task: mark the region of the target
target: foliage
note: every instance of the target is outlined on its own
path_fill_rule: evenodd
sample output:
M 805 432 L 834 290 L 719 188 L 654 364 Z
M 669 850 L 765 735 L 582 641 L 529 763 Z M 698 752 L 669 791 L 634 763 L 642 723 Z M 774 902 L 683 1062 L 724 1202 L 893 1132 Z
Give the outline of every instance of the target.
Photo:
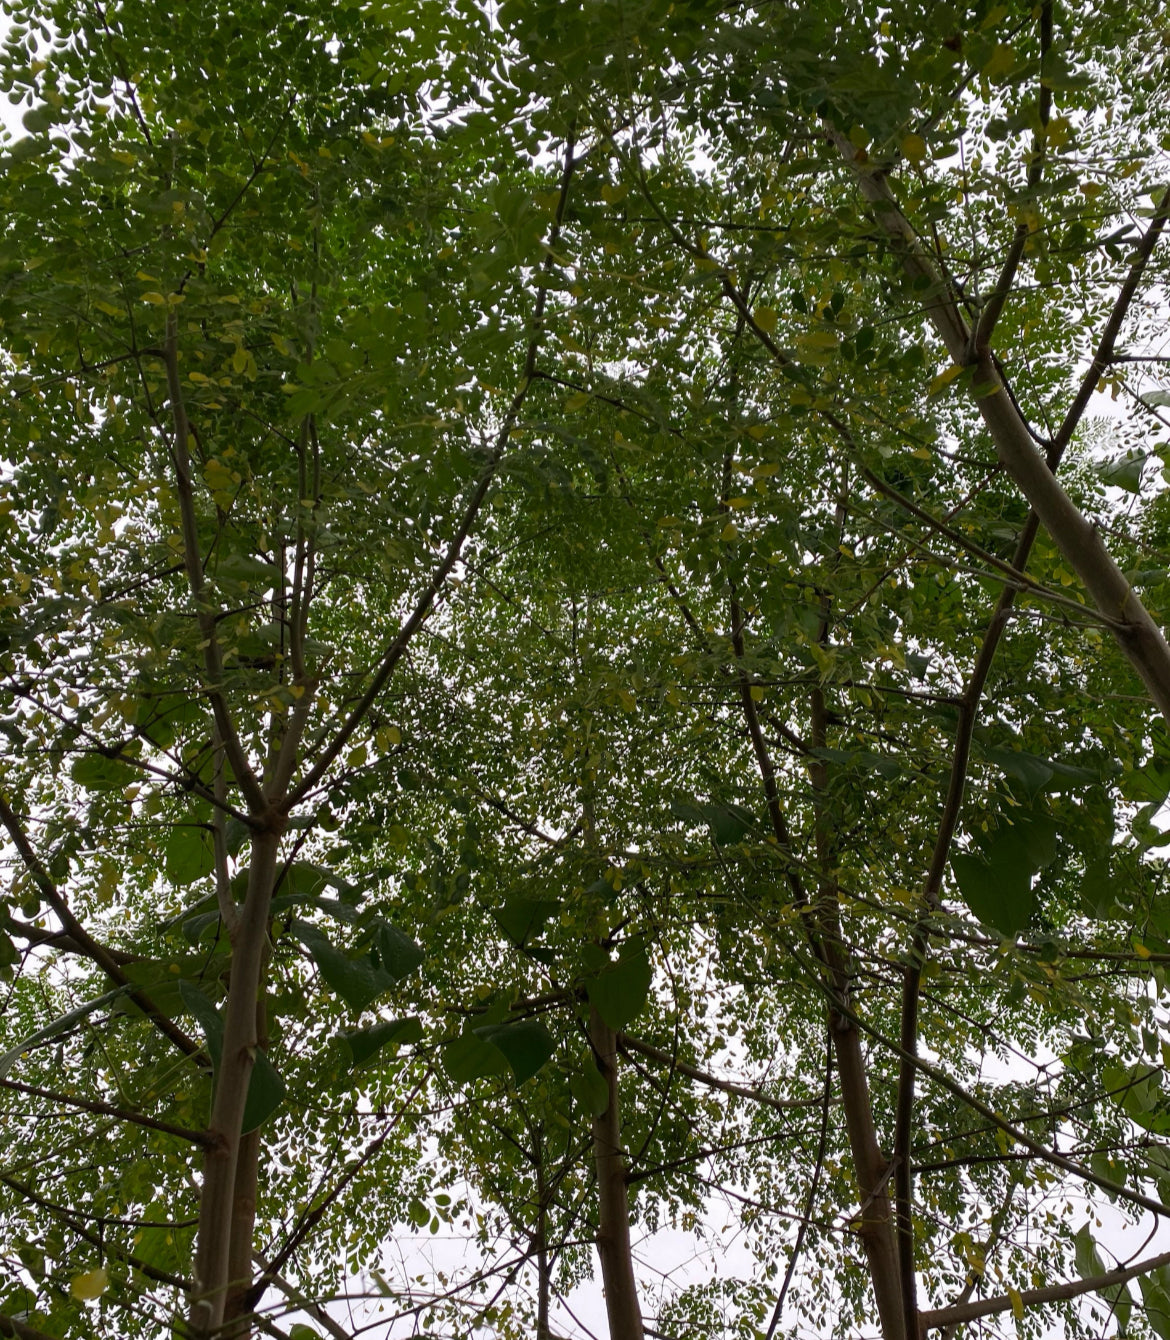
M 1170 1334 L 1170 1264 L 1151 1249 L 1118 1277 L 1102 1219 L 1161 1222 L 1170 1193 L 1165 1090 L 1170 653 L 1152 617 L 1167 599 L 1166 170 L 1166 18 L 1154 5 L 886 4 L 732 7 L 651 0 L 192 5 L 8 0 L 0 80 L 24 124 L 4 145 L 0 195 L 0 711 L 4 861 L 0 1333 L 29 1336 L 571 1335 L 598 1263 L 613 1335 L 848 1334 L 875 1317 L 886 1340 L 983 1318 L 994 1333 Z

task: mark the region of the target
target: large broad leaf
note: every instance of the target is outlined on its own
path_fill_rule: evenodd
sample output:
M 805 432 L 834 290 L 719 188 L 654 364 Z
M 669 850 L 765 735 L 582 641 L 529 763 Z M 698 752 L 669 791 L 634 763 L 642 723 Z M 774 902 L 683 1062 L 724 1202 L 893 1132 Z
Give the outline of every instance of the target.
M 241 1130 L 246 1133 L 256 1129 L 273 1114 L 283 1101 L 288 1091 L 264 1051 L 257 1051 L 250 1078 Z M 190 982 L 182 982 L 179 988 L 184 1004 L 203 1029 L 214 1073 L 218 1076 L 222 1055 L 224 1026 L 220 1013 L 210 999 Z
M 1170 1340 L 1170 1272 L 1165 1267 L 1139 1278 L 1146 1321 L 1156 1334 L 1163 1340 Z
M 121 790 L 142 777 L 140 770 L 119 758 L 112 758 L 100 753 L 90 753 L 81 756 L 73 764 L 69 772 L 73 781 L 89 790 Z
M 647 1001 L 653 974 L 645 948 L 640 940 L 631 940 L 623 946 L 617 962 L 585 984 L 588 999 L 608 1026 L 616 1030 L 624 1029 L 639 1013 Z
M 569 1088 L 574 1097 L 589 1113 L 591 1117 L 599 1117 L 606 1111 L 609 1101 L 609 1088 L 591 1055 L 580 1067 L 572 1072 L 569 1077 Z
M 691 824 L 706 824 L 716 845 L 727 846 L 743 840 L 748 835 L 759 828 L 758 820 L 752 812 L 737 804 L 704 803 L 684 801 L 672 801 L 670 808 L 677 817 Z
M 390 979 L 392 983 L 397 983 L 414 971 L 422 962 L 425 956 L 424 951 L 416 942 L 394 925 L 379 919 L 375 926 L 374 947 L 382 970 Z
M 457 1084 L 465 1084 L 477 1078 L 508 1073 L 509 1065 L 504 1053 L 489 1040 L 471 1030 L 445 1045 L 442 1058 L 443 1066 L 450 1078 Z
M 538 935 L 546 922 L 560 911 L 562 904 L 559 900 L 518 898 L 508 899 L 502 907 L 494 910 L 493 915 L 510 941 L 518 947 L 523 947 L 527 940 Z
M 1077 1233 L 1074 1240 L 1076 1269 L 1081 1279 L 1089 1279 L 1106 1273 L 1087 1222 Z M 1120 1334 L 1124 1335 L 1127 1329 L 1132 1306 L 1132 1298 L 1125 1284 L 1102 1290 L 1100 1296 L 1110 1304 L 1117 1320 Z M 1170 1340 L 1170 1336 L 1164 1336 L 1162 1340 Z
M 981 922 L 1007 936 L 1015 937 L 1030 925 L 1035 908 L 1035 899 L 1030 871 L 1022 870 L 998 870 L 980 856 L 956 852 L 951 859 L 951 865 L 964 900 L 970 909 Z
M 368 1065 L 387 1047 L 420 1042 L 423 1036 L 422 1024 L 417 1017 L 412 1016 L 383 1022 L 366 1029 L 340 1034 L 339 1039 L 349 1050 L 353 1067 L 358 1068 Z
M 506 1059 L 518 1084 L 534 1076 L 553 1054 L 556 1046 L 555 1041 L 544 1024 L 537 1020 L 523 1020 L 515 1023 L 491 1025 L 474 1030 L 475 1034 L 499 1049 Z
M 1020 782 L 1028 798 L 1032 799 L 1046 787 L 1055 774 L 1055 769 L 1048 761 L 1030 753 L 1002 748 L 990 748 L 985 751 L 986 758 L 1002 770 L 1008 777 Z
M 170 831 L 164 850 L 164 873 L 170 883 L 181 886 L 192 883 L 211 873 L 214 868 L 214 852 L 211 832 L 204 826 L 192 824 L 178 825 Z
M 980 843 L 981 852 L 954 853 L 951 865 L 963 897 L 974 914 L 986 925 L 1007 936 L 1016 937 L 1030 925 L 1036 908 L 1033 876 L 1055 858 L 1057 829 L 1048 815 L 1037 813 L 1019 817 L 1014 823 L 1002 825 Z
M 293 931 L 309 950 L 325 983 L 351 1008 L 359 1012 L 394 984 L 394 979 L 380 969 L 367 954 L 354 959 L 336 947 L 319 928 L 295 920 L 292 925 Z
M 360 1011 L 380 995 L 388 991 L 418 966 L 424 958 L 424 952 L 413 940 L 395 926 L 379 919 L 375 924 L 373 953 L 351 957 L 335 946 L 319 928 L 300 921 L 293 921 L 292 929 L 310 951 L 324 980 L 351 1008 Z

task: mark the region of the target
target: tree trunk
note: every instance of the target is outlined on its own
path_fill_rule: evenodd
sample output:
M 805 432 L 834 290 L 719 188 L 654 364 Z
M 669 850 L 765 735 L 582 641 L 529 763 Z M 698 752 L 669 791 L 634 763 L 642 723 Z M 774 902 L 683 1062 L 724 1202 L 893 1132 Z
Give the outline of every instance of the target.
M 632 1261 L 625 1159 L 621 1144 L 621 1124 L 619 1103 L 616 1034 L 600 1017 L 595 1008 L 590 1010 L 589 1032 L 598 1067 L 606 1083 L 609 1098 L 606 1110 L 593 1120 L 593 1142 L 598 1184 L 599 1218 L 597 1244 L 611 1340 L 643 1340 L 644 1331 Z
M 248 1165 L 250 1151 L 258 1158 L 258 1137 L 251 1143 L 241 1133 L 250 1079 L 260 1041 L 257 1008 L 267 956 L 268 919 L 280 839 L 279 825 L 275 822 L 253 836 L 247 895 L 238 922 L 234 941 L 224 1022 L 223 1046 L 215 1087 L 210 1128 L 213 1143 L 205 1156 L 190 1319 L 194 1337 L 209 1337 L 222 1326 L 233 1284 L 233 1266 L 239 1269 L 242 1248 L 237 1193 L 242 1189 L 254 1208 L 256 1167 Z M 251 1261 L 241 1271 L 251 1285 Z

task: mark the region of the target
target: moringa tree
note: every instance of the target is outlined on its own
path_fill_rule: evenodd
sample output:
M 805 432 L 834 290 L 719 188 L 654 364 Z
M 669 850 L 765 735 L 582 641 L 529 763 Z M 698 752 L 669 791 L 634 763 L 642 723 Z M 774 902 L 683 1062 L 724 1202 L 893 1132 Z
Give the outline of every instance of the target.
M 477 1333 L 547 1337 L 576 1325 L 563 1297 L 598 1266 L 613 1337 L 845 1332 L 874 1317 L 884 1340 L 961 1327 L 1170 1328 L 1170 1276 L 1157 1244 L 1110 1269 L 1088 1223 L 1102 1196 L 1133 1219 L 1167 1214 L 1162 991 L 1170 949 L 1156 817 L 1170 790 L 1170 656 L 1154 615 L 1166 591 L 1166 510 L 1152 464 L 1164 450 L 1165 107 L 1154 6 L 1073 15 L 1048 4 L 719 8 L 713 5 L 203 6 L 177 13 L 62 2 L 12 5 L 2 76 L 28 131 L 5 148 L 0 351 L 4 366 L 3 821 L 7 836 L 4 1248 L 8 1269 L 0 1329 L 19 1336 Z M 706 1278 L 650 1275 L 666 1226 L 708 1240 L 719 1203 L 747 1249 Z M 385 1245 L 424 1229 L 463 1239 L 475 1264 L 391 1273 Z M 1102 386 L 1117 410 L 1088 418 Z

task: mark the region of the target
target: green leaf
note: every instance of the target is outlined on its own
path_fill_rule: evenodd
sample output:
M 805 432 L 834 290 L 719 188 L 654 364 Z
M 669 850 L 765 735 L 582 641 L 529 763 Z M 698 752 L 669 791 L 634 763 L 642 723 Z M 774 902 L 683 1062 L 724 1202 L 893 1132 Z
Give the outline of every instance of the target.
M 1145 1320 L 1161 1340 L 1170 1340 L 1170 1277 L 1165 1266 L 1138 1279 L 1143 1299 Z
M 379 919 L 376 924 L 374 943 L 382 970 L 392 984 L 396 984 L 414 971 L 424 960 L 425 954 L 422 948 L 412 939 L 391 923 Z
M 164 874 L 172 884 L 183 886 L 194 882 L 211 873 L 214 868 L 214 850 L 211 832 L 205 827 L 188 824 L 174 827 L 168 836 L 164 850 Z
M 760 829 L 755 815 L 744 807 L 737 804 L 704 803 L 673 800 L 670 806 L 672 812 L 681 819 L 692 824 L 706 824 L 716 845 L 727 846 L 743 840 L 747 835 Z
M 578 1068 L 572 1071 L 569 1077 L 570 1090 L 574 1097 L 592 1117 L 598 1117 L 604 1114 L 608 1106 L 609 1096 L 608 1086 L 604 1077 L 600 1072 L 592 1056 L 582 1060 Z
M 1014 938 L 1030 925 L 1036 907 L 1030 872 L 1020 869 L 1006 871 L 998 869 L 980 856 L 960 852 L 952 855 L 951 866 L 965 902 L 979 920 L 1006 936 Z
M 456 1084 L 466 1084 L 478 1078 L 504 1074 L 509 1071 L 509 1063 L 501 1050 L 475 1031 L 469 1031 L 443 1046 L 442 1065 L 449 1076 Z
M 140 770 L 120 759 L 94 752 L 82 755 L 71 765 L 70 774 L 74 782 L 88 789 L 98 791 L 121 790 L 143 776 Z
M 624 944 L 617 963 L 586 983 L 588 999 L 608 1026 L 619 1031 L 628 1026 L 646 1004 L 653 976 L 652 969 L 644 947 L 639 939 Z
M 265 590 L 275 587 L 280 583 L 282 576 L 280 569 L 273 564 L 244 555 L 231 555 L 221 559 L 215 569 L 215 576 L 218 581 L 237 583 L 252 589 Z
M 503 906 L 492 913 L 510 941 L 518 947 L 522 947 L 530 937 L 535 938 L 548 920 L 559 912 L 563 904 L 558 900 L 516 897 L 508 900 Z
M 998 767 L 1008 776 L 1021 782 L 1029 800 L 1034 799 L 1048 784 L 1054 776 L 1054 768 L 1048 761 L 1035 755 L 1019 751 L 1000 748 L 992 748 L 984 751 L 987 759 Z
M 45 104 L 29 108 L 21 118 L 24 129 L 33 135 L 42 133 L 50 129 L 57 119 L 53 108 Z
M 554 1053 L 556 1046 L 555 1041 L 543 1023 L 537 1020 L 525 1020 L 514 1023 L 493 1025 L 475 1029 L 475 1034 L 499 1049 L 506 1059 L 518 1084 L 524 1082 L 537 1073 Z
M 352 1009 L 359 1012 L 391 987 L 396 980 L 376 966 L 368 954 L 354 959 L 331 943 L 327 936 L 318 928 L 299 921 L 293 921 L 291 929 L 309 950 L 325 982 Z
M 1108 485 L 1120 488 L 1132 493 L 1140 493 L 1142 475 L 1147 455 L 1144 451 L 1129 451 L 1124 456 L 1096 464 L 1094 468 L 1101 479 Z
M 979 921 L 1013 939 L 1030 925 L 1036 909 L 1033 875 L 1055 859 L 1057 848 L 1057 828 L 1048 814 L 1033 812 L 1019 815 L 1013 823 L 1004 822 L 989 835 L 979 838 L 979 852 L 958 852 L 951 857 L 951 866 L 964 899 Z
M 357 1068 L 366 1066 L 387 1047 L 422 1042 L 423 1032 L 421 1021 L 414 1016 L 379 1023 L 369 1028 L 340 1034 L 338 1039 L 345 1044 L 350 1053 L 352 1067 Z

